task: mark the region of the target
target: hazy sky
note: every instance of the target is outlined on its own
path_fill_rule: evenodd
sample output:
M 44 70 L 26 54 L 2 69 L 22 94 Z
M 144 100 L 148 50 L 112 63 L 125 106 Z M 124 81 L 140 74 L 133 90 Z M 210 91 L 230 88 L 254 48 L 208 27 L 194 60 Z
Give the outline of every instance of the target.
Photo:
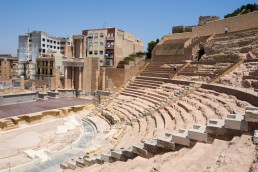
M 64 37 L 70 36 L 76 34 L 81 34 L 82 29 L 101 28 L 105 25 L 109 27 L 116 27 L 140 37 L 145 42 L 145 49 L 148 42 L 157 38 L 161 38 L 165 34 L 171 33 L 172 26 L 179 25 L 197 25 L 199 15 L 213 15 L 220 16 L 220 18 L 238 8 L 243 4 L 252 3 L 258 3 L 258 0 L 179 0 L 177 1 L 171 0 L 87 0 L 0 0 L 0 54 L 11 54 L 17 57 L 18 39 L 18 35 L 24 34 L 28 31 L 38 30 L 45 31 L 53 36 Z

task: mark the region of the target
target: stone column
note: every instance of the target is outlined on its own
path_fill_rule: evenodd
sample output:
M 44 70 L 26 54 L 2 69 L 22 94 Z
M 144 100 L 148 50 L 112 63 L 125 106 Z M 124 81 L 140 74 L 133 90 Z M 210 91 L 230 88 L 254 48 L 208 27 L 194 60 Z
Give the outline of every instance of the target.
M 96 71 L 96 79 L 95 88 L 96 86 L 95 91 L 99 90 L 98 89 L 98 88 L 99 74 L 98 73 L 100 72 Z
M 43 93 L 46 93 L 47 92 L 46 87 L 46 85 L 43 85 Z
M 106 85 L 106 79 L 105 72 L 105 68 L 103 68 L 102 75 L 102 91 L 105 91 Z
M 58 67 L 55 71 L 55 92 L 58 92 L 59 85 L 60 79 L 60 70 Z
M 32 82 L 32 84 L 31 91 L 34 92 L 35 92 L 36 89 L 35 82 Z
M 81 89 L 82 85 L 81 87 L 82 83 L 82 69 L 81 71 L 82 67 L 79 67 L 79 84 L 78 82 L 79 88 L 77 89 L 81 90 L 82 88 Z
M 74 67 L 72 67 L 72 74 L 71 79 L 72 89 L 74 89 Z
M 67 89 L 67 68 L 68 67 L 64 66 L 64 89 Z
M 24 89 L 24 76 L 21 76 L 20 79 L 20 91 L 22 92 L 26 91 Z

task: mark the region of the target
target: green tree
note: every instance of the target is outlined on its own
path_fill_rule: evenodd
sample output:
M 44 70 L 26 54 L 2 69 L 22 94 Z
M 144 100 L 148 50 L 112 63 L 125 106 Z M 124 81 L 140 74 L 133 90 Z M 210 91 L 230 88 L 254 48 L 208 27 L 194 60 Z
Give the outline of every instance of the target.
M 146 55 L 147 59 L 150 59 L 152 56 L 152 51 L 156 45 L 159 41 L 159 39 L 155 40 L 157 41 L 152 41 L 148 43 L 148 45 Z
M 243 5 L 242 6 L 231 13 L 224 16 L 224 18 L 234 17 L 235 16 L 245 14 L 250 12 L 257 11 L 258 9 L 258 5 L 254 3 L 255 4 L 251 4 Z

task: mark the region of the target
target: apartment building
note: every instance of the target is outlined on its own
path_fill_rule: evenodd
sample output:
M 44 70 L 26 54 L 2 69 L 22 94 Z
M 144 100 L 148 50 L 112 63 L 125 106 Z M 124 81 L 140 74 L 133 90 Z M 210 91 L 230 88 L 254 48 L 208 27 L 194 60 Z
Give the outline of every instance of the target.
M 103 66 L 107 66 L 116 67 L 120 61 L 121 61 L 130 54 L 132 54 L 138 52 L 143 52 L 144 50 L 143 41 L 132 34 L 121 30 L 116 28 L 104 28 L 100 29 L 95 29 L 83 30 L 82 33 L 86 37 L 85 44 L 86 42 L 85 48 L 86 52 L 85 53 L 86 57 L 98 57 L 100 60 L 100 65 Z
M 18 59 L 23 62 L 26 61 L 31 61 L 32 63 L 36 63 L 36 57 L 42 57 L 49 56 L 49 54 L 54 54 L 54 56 L 58 56 L 60 57 L 65 56 L 65 46 L 71 46 L 72 44 L 72 39 L 70 38 L 66 38 L 56 37 L 48 35 L 48 33 L 41 31 L 35 31 L 28 33 L 25 35 L 20 35 L 19 38 L 18 51 L 17 49 L 18 55 Z
M 43 79 L 45 77 L 54 77 L 56 72 L 56 69 L 60 69 L 60 76 L 64 77 L 64 68 L 62 64 L 63 57 L 37 57 L 36 60 L 36 78 L 39 79 Z
M 18 59 L 13 57 L 10 55 L 1 54 L 0 57 L 0 80 L 8 80 L 17 78 L 18 70 Z

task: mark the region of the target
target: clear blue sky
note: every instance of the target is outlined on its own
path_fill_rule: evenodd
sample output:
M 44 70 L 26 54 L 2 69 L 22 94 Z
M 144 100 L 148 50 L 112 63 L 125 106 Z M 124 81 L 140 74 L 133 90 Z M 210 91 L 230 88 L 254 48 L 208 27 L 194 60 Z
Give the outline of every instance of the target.
M 90 0 L 6 0 L 1 0 L 0 5 L 0 54 L 10 54 L 17 56 L 18 36 L 26 33 L 28 29 L 45 31 L 54 36 L 66 37 L 76 34 L 81 34 L 82 29 L 101 28 L 105 24 L 110 27 L 116 27 L 129 32 L 143 39 L 145 46 L 145 50 L 148 42 L 171 32 L 172 26 L 179 25 L 197 25 L 199 15 L 216 15 L 222 17 L 240 7 L 241 5 L 249 3 L 258 3 L 258 0 L 179 0 L 181 1 L 165 0 Z

